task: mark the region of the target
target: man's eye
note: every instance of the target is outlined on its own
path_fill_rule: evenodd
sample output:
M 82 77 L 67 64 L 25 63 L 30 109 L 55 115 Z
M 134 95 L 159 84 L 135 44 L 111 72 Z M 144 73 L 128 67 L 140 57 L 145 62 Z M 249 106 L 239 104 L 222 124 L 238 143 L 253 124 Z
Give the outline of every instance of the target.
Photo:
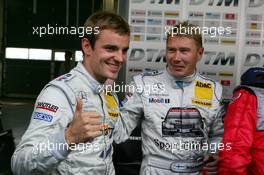
M 168 49 L 168 52 L 172 53 L 177 51 L 175 50 L 177 49 Z
M 114 51 L 114 48 L 110 47 L 105 49 L 108 51 Z
M 103 47 L 109 52 L 112 52 L 117 50 L 118 48 L 114 46 L 107 46 Z
M 123 48 L 123 53 L 125 53 L 126 54 L 128 50 L 128 48 L 124 49 Z
M 180 50 L 182 53 L 187 53 L 189 51 L 186 49 Z

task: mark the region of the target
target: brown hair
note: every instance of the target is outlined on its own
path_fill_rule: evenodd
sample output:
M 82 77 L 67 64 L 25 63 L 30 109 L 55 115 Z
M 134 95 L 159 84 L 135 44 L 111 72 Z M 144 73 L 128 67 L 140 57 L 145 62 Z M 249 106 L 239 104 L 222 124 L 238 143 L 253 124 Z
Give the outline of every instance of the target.
M 130 29 L 128 23 L 120 16 L 112 12 L 103 11 L 95 13 L 91 16 L 85 21 L 84 28 L 91 28 L 94 30 L 96 26 L 98 31 L 99 29 L 99 33 L 97 34 L 94 33 L 96 32 L 91 32 L 91 34 L 86 34 L 84 37 L 88 39 L 90 43 L 92 48 L 94 48 L 95 42 L 98 38 L 100 35 L 100 31 L 103 30 L 108 29 L 113 30 L 117 33 L 121 35 L 130 35 Z

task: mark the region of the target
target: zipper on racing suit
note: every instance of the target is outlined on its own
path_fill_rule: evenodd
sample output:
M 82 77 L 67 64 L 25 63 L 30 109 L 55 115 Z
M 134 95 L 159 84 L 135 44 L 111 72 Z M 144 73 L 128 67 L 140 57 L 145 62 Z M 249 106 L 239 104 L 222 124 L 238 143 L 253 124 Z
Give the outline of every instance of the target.
M 181 89 L 180 104 L 180 108 L 184 107 L 183 106 L 183 102 L 184 92 L 183 83 L 185 82 L 181 81 L 175 81 L 175 82 L 180 89 Z M 183 119 L 182 116 L 182 112 L 180 116 L 181 121 L 181 123 Z M 180 139 L 182 143 L 183 141 L 182 136 Z M 179 175 L 184 174 L 186 173 L 178 173 Z M 182 122 L 181 125 L 182 127 Z
M 181 81 L 175 81 L 175 82 L 180 89 L 181 89 L 180 104 L 180 108 L 184 107 L 183 106 L 183 100 L 184 92 L 183 83 L 185 82 Z M 180 116 L 181 122 L 182 122 L 182 112 Z M 183 142 L 182 137 L 181 138 L 181 142 Z M 182 123 L 181 124 L 182 127 Z
M 180 103 L 180 107 L 183 107 L 183 98 L 184 92 L 183 83 L 185 82 L 181 81 L 175 81 L 176 85 L 181 89 L 181 94 Z
M 184 90 L 183 86 L 184 82 L 182 81 L 175 81 L 175 82 L 179 88 L 180 88 L 182 93 L 181 92 L 180 104 L 181 109 L 183 106 Z M 201 127 L 200 129 L 203 133 L 207 143 L 208 145 L 209 138 L 205 132 Z M 202 118 L 202 122 L 205 123 L 203 116 Z M 181 116 L 181 123 L 182 121 L 183 117 L 182 119 L 182 113 Z M 184 174 L 186 173 L 179 173 L 179 175 Z M 210 151 L 210 147 L 209 145 L 209 150 L 207 151 Z M 183 143 L 182 137 L 181 140 Z M 200 174 L 200 172 L 197 173 Z
M 104 145 L 103 156 L 103 161 L 105 165 L 106 169 L 104 174 L 107 175 L 108 169 L 107 164 L 105 159 L 106 159 L 107 148 L 107 144 L 105 138 L 105 130 L 103 129 L 102 133 L 103 135 L 104 141 L 105 147 Z M 102 94 L 98 94 L 101 102 L 101 106 L 103 111 L 103 125 L 105 124 L 106 116 L 106 114 L 104 108 L 104 101 L 101 95 Z M 104 90 L 103 93 L 105 93 Z

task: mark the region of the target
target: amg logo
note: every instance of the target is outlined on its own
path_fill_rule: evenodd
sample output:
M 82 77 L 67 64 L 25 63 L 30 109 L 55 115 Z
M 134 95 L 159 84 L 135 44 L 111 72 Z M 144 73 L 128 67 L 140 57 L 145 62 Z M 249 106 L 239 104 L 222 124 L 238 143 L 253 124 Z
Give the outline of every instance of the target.
M 208 88 L 212 88 L 211 85 L 211 83 L 204 83 L 197 81 L 196 84 L 197 87 Z
M 170 99 L 158 98 L 149 98 L 149 103 L 170 103 Z

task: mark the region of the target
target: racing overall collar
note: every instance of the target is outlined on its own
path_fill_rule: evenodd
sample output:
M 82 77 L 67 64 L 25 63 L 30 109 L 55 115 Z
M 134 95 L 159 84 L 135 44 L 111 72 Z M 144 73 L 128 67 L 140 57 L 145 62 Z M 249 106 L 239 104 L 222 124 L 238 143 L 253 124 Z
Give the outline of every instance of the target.
M 253 86 L 243 85 L 241 85 L 234 89 L 234 93 L 235 92 L 241 89 L 244 89 L 251 92 L 253 91 L 254 95 L 256 96 L 257 102 L 257 115 L 256 113 L 257 119 L 257 128 L 256 126 L 257 131 L 264 131 L 264 106 L 264 88 L 257 87 Z M 241 95 L 240 93 L 239 96 Z
M 100 93 L 102 88 L 104 87 L 103 84 L 100 83 L 91 76 L 90 74 L 85 68 L 82 62 L 79 62 L 76 67 L 75 70 L 81 74 L 82 74 L 85 79 L 84 80 L 84 81 L 92 90 L 95 94 L 99 94 Z
M 166 70 L 163 72 L 165 72 L 165 76 L 167 77 L 170 82 L 172 86 L 172 87 L 177 89 L 181 88 L 181 89 L 187 86 L 194 81 L 197 75 L 197 71 L 195 69 L 194 73 L 188 76 L 181 78 L 176 78 L 176 77 L 171 75 L 166 67 Z

